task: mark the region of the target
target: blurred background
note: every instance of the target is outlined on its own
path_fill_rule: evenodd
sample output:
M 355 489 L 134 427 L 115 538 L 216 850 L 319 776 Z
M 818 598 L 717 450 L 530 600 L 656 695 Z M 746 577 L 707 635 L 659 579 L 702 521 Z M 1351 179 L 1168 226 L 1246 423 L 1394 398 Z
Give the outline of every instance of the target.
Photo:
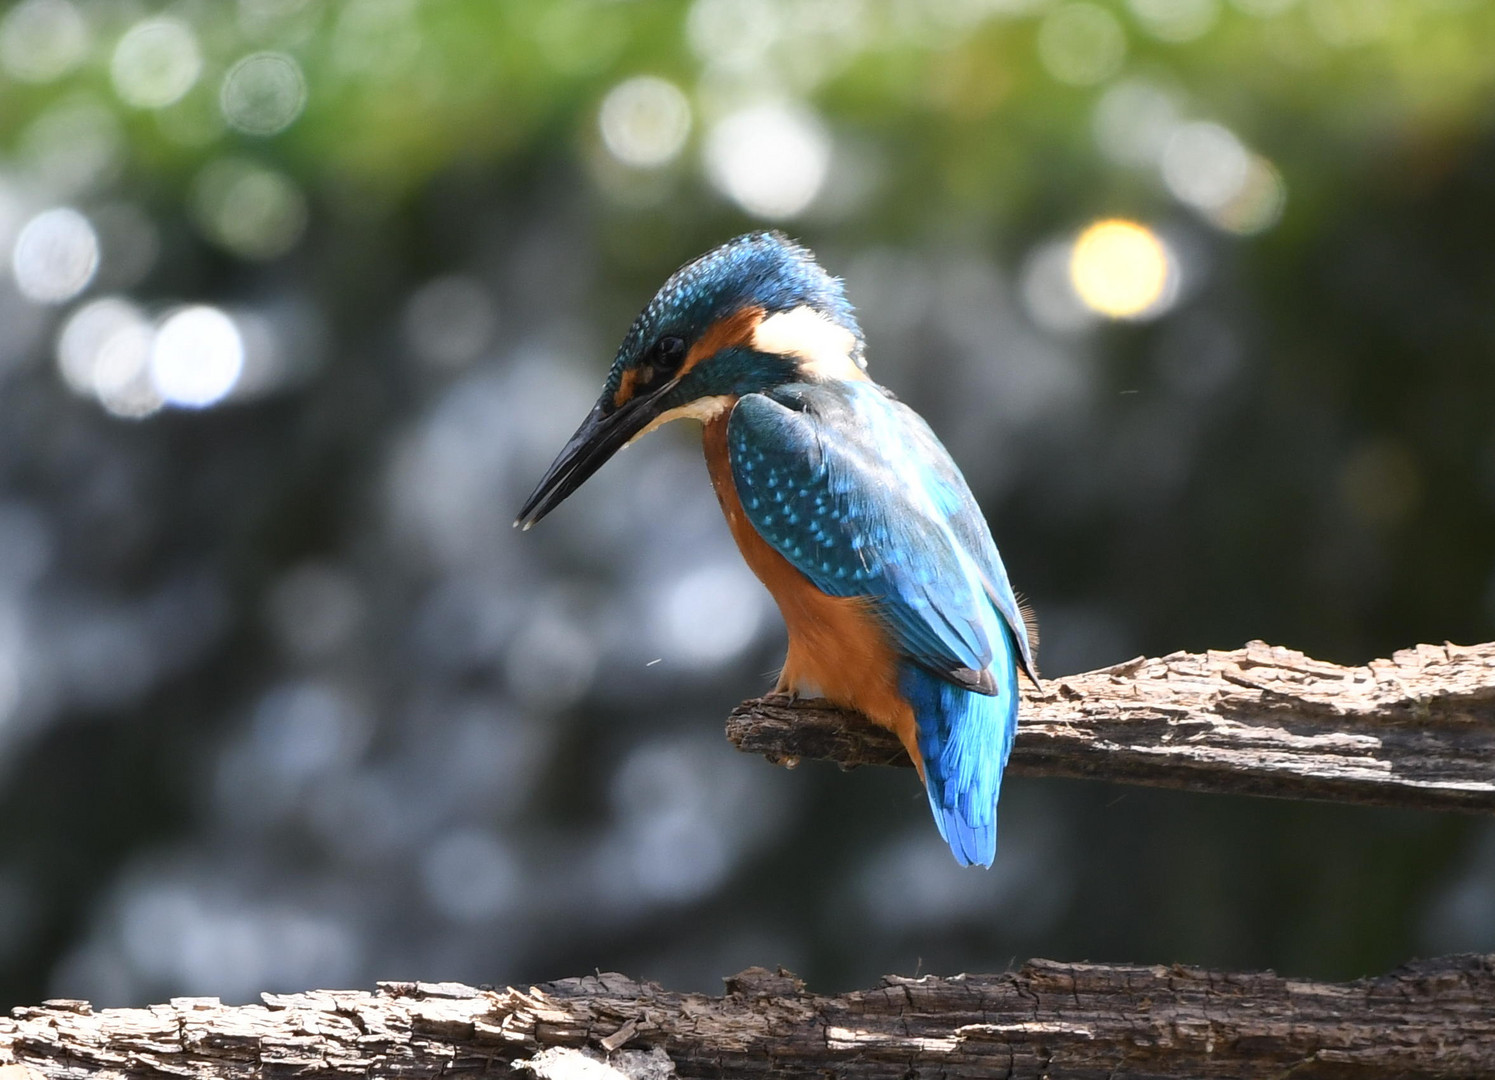
M 21 1 L 0 17 L 0 1006 L 65 995 L 111 1004 L 408 979 L 526 982 L 612 969 L 702 991 L 749 964 L 785 964 L 827 993 L 888 973 L 998 971 L 1027 957 L 1195 963 L 1345 979 L 1448 950 L 1495 950 L 1495 830 L 1481 820 L 1014 778 L 1006 790 L 997 869 L 961 872 L 939 839 L 911 773 L 775 767 L 733 751 L 721 734 L 730 706 L 769 687 L 784 641 L 776 610 L 738 558 L 710 491 L 694 432 L 669 429 L 628 451 L 533 533 L 510 531 L 518 504 L 589 406 L 630 319 L 677 264 L 739 232 L 771 224 L 805 240 L 846 283 L 867 329 L 872 373 L 930 418 L 980 495 L 1014 580 L 1038 608 L 1049 676 L 1180 649 L 1233 648 L 1254 637 L 1353 664 L 1417 643 L 1495 638 L 1495 7 L 1477 0 L 544 0 Z

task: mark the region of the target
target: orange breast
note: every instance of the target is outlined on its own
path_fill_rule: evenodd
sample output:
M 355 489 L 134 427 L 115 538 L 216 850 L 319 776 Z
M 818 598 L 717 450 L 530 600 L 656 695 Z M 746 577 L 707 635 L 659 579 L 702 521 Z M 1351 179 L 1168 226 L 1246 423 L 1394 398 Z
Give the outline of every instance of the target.
M 897 655 L 869 603 L 863 599 L 826 596 L 758 534 L 744 513 L 730 470 L 727 445 L 727 426 L 730 408 L 704 426 L 703 447 L 713 486 L 733 536 L 747 564 L 773 595 L 788 629 L 788 651 L 777 690 L 821 697 L 854 709 L 898 735 L 923 777 L 922 763 L 917 750 L 914 715 L 898 690 Z

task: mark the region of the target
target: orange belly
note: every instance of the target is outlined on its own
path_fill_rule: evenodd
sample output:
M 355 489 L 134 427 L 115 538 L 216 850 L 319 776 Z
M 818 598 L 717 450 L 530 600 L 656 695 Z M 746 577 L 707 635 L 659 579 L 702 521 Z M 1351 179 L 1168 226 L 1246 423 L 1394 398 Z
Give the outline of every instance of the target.
M 922 762 L 917 749 L 915 720 L 911 709 L 898 690 L 898 657 L 868 601 L 859 599 L 826 596 L 763 539 L 745 516 L 731 473 L 727 445 L 728 410 L 705 424 L 702 443 L 713 486 L 734 539 L 748 565 L 773 595 L 788 629 L 788 651 L 777 690 L 823 697 L 836 704 L 852 708 L 897 734 L 923 778 Z

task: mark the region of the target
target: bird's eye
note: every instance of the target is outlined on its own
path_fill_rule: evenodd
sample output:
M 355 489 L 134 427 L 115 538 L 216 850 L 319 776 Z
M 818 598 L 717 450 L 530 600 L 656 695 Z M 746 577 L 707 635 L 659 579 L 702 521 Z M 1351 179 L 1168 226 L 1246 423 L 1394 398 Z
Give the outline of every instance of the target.
M 660 339 L 656 346 L 656 364 L 664 370 L 672 370 L 679 366 L 686 354 L 686 347 L 684 341 L 677 337 L 670 336 Z

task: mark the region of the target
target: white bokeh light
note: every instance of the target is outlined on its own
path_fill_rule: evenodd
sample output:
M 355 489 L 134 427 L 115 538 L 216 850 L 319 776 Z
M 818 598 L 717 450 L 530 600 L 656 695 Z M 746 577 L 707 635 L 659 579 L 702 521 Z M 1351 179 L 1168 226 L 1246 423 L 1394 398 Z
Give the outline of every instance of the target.
M 698 666 L 716 665 L 730 660 L 751 644 L 762 625 L 765 598 L 759 583 L 736 562 L 703 566 L 684 574 L 668 585 L 661 595 L 658 613 L 661 647 L 672 660 L 676 659 Z
M 307 102 L 307 85 L 300 66 L 292 56 L 275 52 L 263 52 L 246 56 L 234 64 L 225 75 L 220 92 L 220 105 L 224 118 L 231 127 L 248 134 L 268 136 L 286 129 L 299 117 Z
M 102 355 L 115 336 L 150 324 L 137 306 L 119 297 L 104 297 L 82 306 L 72 313 L 64 324 L 57 340 L 56 357 L 59 371 L 68 387 L 77 394 L 93 396 L 95 390 L 95 373 Z
M 201 73 L 203 61 L 196 35 L 187 24 L 174 17 L 150 18 L 134 25 L 121 38 L 114 51 L 110 68 L 111 77 L 116 91 L 122 101 L 139 108 L 162 108 L 180 100 L 195 84 Z
M 111 414 L 135 420 L 156 412 L 164 402 L 147 374 L 154 331 L 146 315 L 135 305 L 119 297 L 103 297 L 79 308 L 66 321 L 57 341 L 56 359 L 63 379 L 75 393 L 93 397 Z
M 1179 126 L 1163 149 L 1162 169 L 1163 180 L 1175 197 L 1208 217 L 1213 217 L 1242 196 L 1251 180 L 1251 152 L 1227 127 L 1201 120 Z
M 640 168 L 658 167 L 676 158 L 684 146 L 691 125 L 691 110 L 685 95 L 671 82 L 652 76 L 638 76 L 620 83 L 605 96 L 599 112 L 599 125 L 603 141 L 609 152 L 624 164 Z
M 1213 122 L 1201 121 L 1181 125 L 1173 133 L 1164 148 L 1161 160 L 1162 176 L 1169 190 L 1181 201 L 1203 212 L 1219 210 L 1240 195 L 1246 184 L 1250 169 L 1250 153 L 1237 137 L 1226 128 Z
M 122 328 L 103 343 L 93 369 L 94 393 L 100 404 L 113 415 L 127 419 L 139 419 L 155 414 L 164 404 L 164 400 L 150 376 L 150 360 L 154 338 L 153 328 L 147 323 Z
M 1082 231 L 1072 247 L 1068 270 L 1073 289 L 1085 305 L 1097 313 L 1113 319 L 1142 320 L 1154 318 L 1170 309 L 1178 297 L 1177 259 L 1163 239 L 1146 226 L 1123 218 L 1097 221 Z
M 805 210 L 819 192 L 827 176 L 831 157 L 831 139 L 816 114 L 801 106 L 768 104 L 753 106 L 728 115 L 712 127 L 705 146 L 705 163 L 708 176 L 715 186 L 750 214 L 772 220 L 794 217 Z
M 232 318 L 213 306 L 197 305 L 178 310 L 165 319 L 156 333 L 150 356 L 150 377 L 166 403 L 187 408 L 203 408 L 219 402 L 232 391 L 243 369 L 244 347 L 242 338 Z
M 0 23 L 0 67 L 13 78 L 23 82 L 46 83 L 65 75 L 84 60 L 88 52 L 89 36 L 87 23 L 70 0 L 24 0 L 9 11 Z
M 85 216 L 68 206 L 44 211 L 31 218 L 21 229 L 12 251 L 12 266 L 18 290 L 27 298 L 38 303 L 57 304 L 69 300 L 86 288 L 97 270 L 99 259 L 99 242 L 94 228 Z
M 1128 78 L 1108 87 L 1097 103 L 1091 124 L 1097 144 L 1109 160 L 1127 166 L 1156 166 L 1171 135 L 1181 121 L 1180 108 L 1176 95 L 1163 87 L 1143 79 Z

